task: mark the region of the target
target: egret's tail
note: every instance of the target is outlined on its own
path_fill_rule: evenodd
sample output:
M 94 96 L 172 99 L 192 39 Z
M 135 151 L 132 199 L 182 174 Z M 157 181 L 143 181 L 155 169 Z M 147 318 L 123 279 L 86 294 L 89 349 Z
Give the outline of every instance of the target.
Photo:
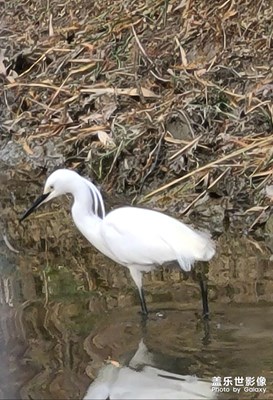
M 185 271 L 190 271 L 195 261 L 209 261 L 215 254 L 215 244 L 211 237 L 209 233 L 201 231 L 197 231 L 192 228 L 188 231 L 187 242 L 186 246 L 184 241 L 182 251 L 181 250 L 181 246 L 176 252 L 177 260 L 181 268 Z
M 201 231 L 196 231 L 197 234 L 199 234 L 200 246 L 200 254 L 197 260 L 202 261 L 209 261 L 215 254 L 216 249 L 215 248 L 215 242 L 211 239 L 211 235 L 207 232 Z M 200 241 L 200 236 L 203 239 L 201 240 Z

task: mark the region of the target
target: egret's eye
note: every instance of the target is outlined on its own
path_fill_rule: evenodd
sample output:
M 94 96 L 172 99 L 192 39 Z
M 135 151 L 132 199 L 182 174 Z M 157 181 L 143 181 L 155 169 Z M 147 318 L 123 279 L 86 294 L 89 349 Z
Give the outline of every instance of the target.
M 53 191 L 54 190 L 54 186 L 52 185 L 49 186 L 50 191 Z

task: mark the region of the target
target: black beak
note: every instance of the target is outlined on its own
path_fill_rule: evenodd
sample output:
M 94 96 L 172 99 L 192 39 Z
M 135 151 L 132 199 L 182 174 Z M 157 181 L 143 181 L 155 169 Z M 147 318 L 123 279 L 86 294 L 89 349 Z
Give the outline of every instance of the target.
M 36 200 L 33 204 L 22 216 L 19 220 L 21 222 L 29 216 L 39 205 L 43 203 L 50 193 L 51 192 L 47 192 L 49 193 L 43 194 L 37 199 Z

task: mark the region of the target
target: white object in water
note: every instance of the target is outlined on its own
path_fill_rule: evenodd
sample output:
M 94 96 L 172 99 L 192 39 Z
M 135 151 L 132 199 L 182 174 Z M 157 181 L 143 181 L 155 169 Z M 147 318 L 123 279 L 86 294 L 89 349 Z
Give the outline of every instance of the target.
M 130 399 L 154 399 L 158 400 L 163 399 L 186 399 L 188 400 L 207 399 L 211 400 L 216 398 L 216 394 L 212 392 L 211 386 L 211 382 L 203 379 L 188 375 L 182 375 L 171 373 L 153 366 L 153 355 L 147 349 L 142 340 L 138 349 L 128 366 L 118 367 L 111 363 L 102 367 L 95 381 L 89 387 L 83 400 Z M 149 362 L 150 366 L 145 365 L 139 370 L 133 369 L 142 365 Z
M 208 261 L 215 255 L 215 245 L 207 233 L 196 231 L 178 220 L 159 212 L 142 208 L 132 207 L 123 207 L 116 209 L 105 215 L 105 209 L 102 197 L 99 191 L 93 183 L 71 170 L 65 169 L 59 169 L 51 174 L 46 181 L 43 195 L 38 198 L 29 210 L 22 216 L 21 221 L 29 215 L 41 204 L 61 195 L 72 194 L 74 201 L 72 208 L 72 216 L 76 225 L 83 235 L 100 251 L 114 261 L 128 268 L 139 292 L 143 314 L 148 314 L 142 284 L 142 273 L 150 271 L 157 266 L 168 262 L 177 261 L 183 271 L 190 271 L 193 264 L 196 260 Z M 201 279 L 201 286 L 204 315 L 208 314 L 207 291 Z

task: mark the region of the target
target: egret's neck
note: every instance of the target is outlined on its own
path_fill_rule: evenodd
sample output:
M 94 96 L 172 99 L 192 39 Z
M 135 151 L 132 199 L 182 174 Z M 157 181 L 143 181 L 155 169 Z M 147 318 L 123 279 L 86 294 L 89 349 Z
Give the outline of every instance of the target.
M 105 215 L 104 203 L 101 195 L 98 189 L 90 182 L 83 178 L 79 181 L 77 181 L 71 192 L 74 198 L 74 203 L 72 209 L 72 214 L 74 219 L 79 221 L 87 217 L 92 218 L 94 217 L 99 219 L 103 219 Z
M 74 198 L 74 202 L 72 208 L 72 216 L 75 224 L 80 231 L 86 238 L 89 242 L 93 244 L 97 249 L 105 253 L 101 247 L 101 240 L 100 229 L 102 221 L 104 217 L 104 207 L 102 199 L 100 194 L 98 190 L 92 183 L 88 182 L 88 184 L 84 181 L 79 183 L 72 194 L 73 194 Z

